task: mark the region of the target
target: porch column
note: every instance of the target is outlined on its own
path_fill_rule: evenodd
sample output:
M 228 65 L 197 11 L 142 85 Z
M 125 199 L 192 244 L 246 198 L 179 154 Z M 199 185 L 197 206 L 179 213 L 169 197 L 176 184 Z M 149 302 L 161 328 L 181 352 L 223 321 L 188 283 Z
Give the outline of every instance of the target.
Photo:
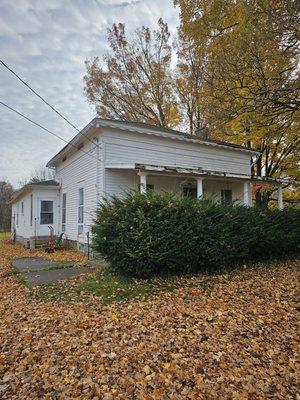
M 146 176 L 147 178 L 147 174 L 143 172 L 139 172 L 138 174 L 140 177 L 140 192 L 141 194 L 145 194 L 146 193 L 147 185 L 147 181 Z
M 284 206 L 283 205 L 283 197 L 282 188 L 282 184 L 279 184 L 277 192 L 278 198 L 278 208 L 279 210 L 283 210 Z
M 250 182 L 244 182 L 243 185 L 243 204 L 248 207 L 251 205 L 250 202 Z
M 198 199 L 203 198 L 203 178 L 197 178 L 197 197 Z

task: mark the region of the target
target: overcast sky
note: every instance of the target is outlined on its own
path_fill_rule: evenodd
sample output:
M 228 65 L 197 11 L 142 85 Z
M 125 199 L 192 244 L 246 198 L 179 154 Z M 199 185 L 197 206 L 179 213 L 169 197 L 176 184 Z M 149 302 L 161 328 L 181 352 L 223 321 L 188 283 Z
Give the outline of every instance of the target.
M 142 25 L 154 27 L 161 16 L 169 25 L 171 32 L 175 32 L 178 21 L 178 11 L 173 6 L 173 0 L 51 0 L 47 1 L 35 0 L 0 0 L 0 58 L 13 69 L 38 92 L 77 126 L 82 129 L 94 116 L 94 110 L 87 102 L 83 94 L 83 77 L 85 73 L 84 61 L 88 58 L 102 55 L 107 52 L 106 30 L 115 22 L 124 22 L 130 31 Z M 31 124 L 5 108 L 0 103 L 0 178 L 8 178 L 16 187 L 19 181 L 29 176 L 33 169 L 46 164 L 51 157 L 64 146 L 63 142 Z M 15 108 L 69 141 L 76 133 L 75 130 L 66 123 L 31 92 L 0 64 L 0 100 Z

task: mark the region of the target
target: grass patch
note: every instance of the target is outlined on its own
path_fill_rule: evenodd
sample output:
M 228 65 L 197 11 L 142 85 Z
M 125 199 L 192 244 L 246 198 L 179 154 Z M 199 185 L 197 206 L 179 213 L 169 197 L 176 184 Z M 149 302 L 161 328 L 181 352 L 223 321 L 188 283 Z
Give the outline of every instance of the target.
M 87 277 L 77 289 L 78 293 L 82 292 L 90 292 L 100 297 L 103 304 L 108 304 L 114 302 L 129 300 L 136 297 L 147 297 L 161 291 L 172 291 L 176 289 L 176 285 L 174 280 L 160 279 L 139 280 L 107 272 L 98 273 L 93 276 Z
M 11 275 L 15 276 L 17 280 L 18 283 L 22 285 L 28 286 L 28 284 L 26 278 L 23 276 L 21 274 L 18 269 L 14 268 L 12 268 L 11 271 Z
M 10 232 L 6 232 L 0 231 L 0 239 L 9 239 L 10 236 Z
M 33 286 L 29 287 L 31 288 L 31 296 L 38 300 L 45 301 L 51 300 L 54 301 L 58 300 L 70 302 L 70 301 L 79 300 L 81 296 L 74 296 L 72 291 L 70 287 L 65 286 L 53 285 L 48 285 L 44 284 L 46 285 Z
M 156 278 L 145 280 L 141 280 L 125 277 L 121 275 L 115 274 L 105 270 L 80 277 L 70 280 L 60 281 L 54 284 L 46 285 L 31 286 L 31 296 L 38 300 L 44 301 L 51 300 L 74 301 L 88 301 L 92 299 L 98 303 L 103 305 L 130 300 L 134 298 L 147 298 L 163 291 L 172 291 L 181 285 L 172 278 L 164 279 L 160 278 Z

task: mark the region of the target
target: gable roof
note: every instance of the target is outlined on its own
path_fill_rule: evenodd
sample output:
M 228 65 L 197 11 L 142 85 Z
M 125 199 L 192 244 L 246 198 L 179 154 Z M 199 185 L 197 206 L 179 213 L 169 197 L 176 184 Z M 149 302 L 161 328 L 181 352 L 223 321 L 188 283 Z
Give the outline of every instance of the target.
M 11 203 L 13 203 L 21 197 L 22 197 L 27 193 L 35 189 L 58 189 L 60 185 L 57 181 L 53 180 L 49 180 L 45 181 L 41 181 L 29 183 L 25 185 L 21 188 L 19 190 L 15 191 L 10 202 Z
M 91 132 L 100 127 L 109 127 L 114 129 L 118 129 L 131 132 L 141 133 L 169 138 L 176 140 L 186 141 L 205 145 L 223 148 L 256 154 L 261 153 L 257 150 L 249 147 L 217 140 L 205 139 L 179 131 L 148 124 L 139 122 L 134 122 L 122 120 L 116 120 L 99 118 L 95 118 L 85 127 L 47 163 L 47 166 L 54 166 L 56 162 L 74 146 Z

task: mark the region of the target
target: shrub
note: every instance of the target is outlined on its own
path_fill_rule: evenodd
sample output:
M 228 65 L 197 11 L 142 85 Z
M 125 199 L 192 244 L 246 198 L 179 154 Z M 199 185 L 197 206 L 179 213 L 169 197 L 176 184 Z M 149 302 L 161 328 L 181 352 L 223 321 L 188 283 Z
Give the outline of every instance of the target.
M 248 260 L 253 260 L 265 257 L 273 258 L 296 252 L 299 246 L 300 230 L 300 210 L 288 209 L 282 211 L 274 210 L 266 210 L 221 204 L 214 204 L 208 201 L 179 196 L 167 192 L 160 194 L 150 190 L 146 195 L 131 191 L 125 199 L 114 197 L 99 206 L 93 230 L 93 246 L 98 251 L 120 272 L 137 277 L 144 277 L 162 273 L 187 273 L 205 268 L 217 268 L 223 266 L 228 266 Z

